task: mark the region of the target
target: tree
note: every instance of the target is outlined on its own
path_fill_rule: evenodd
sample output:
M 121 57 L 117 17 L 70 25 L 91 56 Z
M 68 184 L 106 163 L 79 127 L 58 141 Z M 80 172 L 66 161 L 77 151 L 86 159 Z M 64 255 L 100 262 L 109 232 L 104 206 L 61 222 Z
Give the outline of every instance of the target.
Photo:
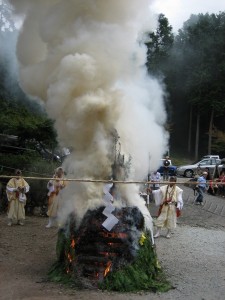
M 0 132 L 6 134 L 18 136 L 20 143 L 24 145 L 29 140 L 34 140 L 37 142 L 42 143 L 48 146 L 52 149 L 57 146 L 56 133 L 54 129 L 52 120 L 48 119 L 46 114 L 40 105 L 31 100 L 22 90 L 19 85 L 17 75 L 16 77 L 16 72 L 12 71 L 12 64 L 16 70 L 16 59 L 9 50 L 12 50 L 12 45 L 15 45 L 17 32 L 12 16 L 12 10 L 7 1 L 0 1 L 0 39 L 1 43 L 0 50 L 0 94 L 1 108 L 0 112 L 1 126 Z
M 212 137 L 214 140 L 212 147 L 213 150 L 217 152 L 223 152 L 225 148 L 225 131 L 218 130 L 217 128 L 213 128 L 212 133 Z
M 190 110 L 194 112 L 191 116 L 197 120 L 195 131 L 196 132 L 195 147 L 195 156 L 197 159 L 198 153 L 199 138 L 204 141 L 205 131 L 208 131 L 208 153 L 211 153 L 212 130 L 214 123 L 219 116 L 225 112 L 225 89 L 224 85 L 225 67 L 225 57 L 224 52 L 225 46 L 225 42 L 223 37 L 225 33 L 225 13 L 221 13 L 217 15 L 213 14 L 206 14 L 192 15 L 188 21 L 184 23 L 183 29 L 181 29 L 175 39 L 170 59 L 172 59 L 169 75 L 173 77 L 169 82 L 176 81 L 175 85 L 171 84 L 169 88 L 173 105 L 176 106 L 179 101 L 179 106 L 187 111 L 188 105 Z M 180 126 L 182 130 L 186 127 L 188 131 L 188 126 Z M 191 149 L 190 142 L 189 136 L 189 149 Z M 175 69 L 172 65 L 172 62 L 176 67 Z M 188 133 L 191 134 L 191 129 Z
M 172 26 L 170 26 L 167 18 L 162 14 L 160 14 L 158 18 L 158 26 L 156 30 L 155 31 L 148 34 L 149 40 L 146 44 L 147 48 L 147 60 L 146 65 L 149 73 L 157 76 L 162 76 L 168 57 L 169 59 L 170 50 L 173 44 L 174 36 L 172 32 Z
M 53 125 L 53 121 L 47 118 L 46 114 L 37 112 L 33 112 L 29 107 L 19 101 L 7 100 L 2 99 L 1 102 L 2 107 L 0 112 L 1 126 L 1 133 L 18 136 L 21 145 L 25 145 L 27 142 L 32 141 L 44 144 L 52 149 L 57 146 L 57 135 L 54 129 Z

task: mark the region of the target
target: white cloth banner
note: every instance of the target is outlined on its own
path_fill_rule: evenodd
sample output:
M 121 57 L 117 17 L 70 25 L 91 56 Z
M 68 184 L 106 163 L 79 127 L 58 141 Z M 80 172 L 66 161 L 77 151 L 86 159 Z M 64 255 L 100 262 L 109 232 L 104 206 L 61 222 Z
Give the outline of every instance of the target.
M 109 231 L 111 231 L 111 230 L 119 221 L 115 216 L 111 214 L 103 223 L 102 226 Z
M 110 202 L 105 208 L 102 213 L 106 216 L 109 217 L 111 214 L 115 209 L 115 208 Z

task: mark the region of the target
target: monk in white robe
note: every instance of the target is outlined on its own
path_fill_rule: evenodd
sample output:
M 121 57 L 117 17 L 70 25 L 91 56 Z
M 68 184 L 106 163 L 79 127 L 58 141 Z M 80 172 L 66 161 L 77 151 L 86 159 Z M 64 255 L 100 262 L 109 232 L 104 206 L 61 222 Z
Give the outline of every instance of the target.
M 49 221 L 45 228 L 49 228 L 53 226 L 54 226 L 58 216 L 58 212 L 62 201 L 60 191 L 66 187 L 66 183 L 63 169 L 60 167 L 58 168 L 57 168 L 53 177 L 54 179 L 49 181 L 47 185 L 48 191 L 48 209 L 47 214 L 49 217 Z
M 26 194 L 30 188 L 28 184 L 22 177 L 22 173 L 20 170 L 16 170 L 15 175 L 17 176 L 9 180 L 6 187 L 6 192 L 9 204 L 8 205 L 8 226 L 10 226 L 14 223 L 16 223 L 20 225 L 24 225 L 25 217 L 25 216 Z
M 162 227 L 167 228 L 167 233 L 165 237 L 170 238 L 172 229 L 176 228 L 177 217 L 179 212 L 180 212 L 183 207 L 183 201 L 182 196 L 183 190 L 176 186 L 176 177 L 172 176 L 169 180 L 171 182 L 167 185 L 163 186 L 161 186 L 159 190 L 153 191 L 153 194 L 155 199 L 156 205 L 160 205 L 160 207 L 158 217 L 154 222 L 154 224 L 157 228 L 156 234 L 153 236 L 156 238 L 160 236 L 160 231 Z

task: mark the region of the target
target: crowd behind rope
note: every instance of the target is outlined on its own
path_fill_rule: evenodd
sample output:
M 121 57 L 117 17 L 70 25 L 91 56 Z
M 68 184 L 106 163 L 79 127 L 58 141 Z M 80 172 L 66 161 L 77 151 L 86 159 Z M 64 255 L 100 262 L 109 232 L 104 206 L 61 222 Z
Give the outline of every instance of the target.
M 197 182 L 198 182 L 199 178 L 205 175 L 206 185 L 206 190 L 208 194 L 215 196 L 217 195 L 218 196 L 225 197 L 225 171 L 223 168 L 218 175 L 219 176 L 211 176 L 209 168 L 208 169 L 207 167 L 203 170 L 199 168 L 197 169 L 193 179 L 190 180 L 194 183 Z M 194 191 L 198 192 L 199 189 L 198 184 L 197 184 L 193 187 Z

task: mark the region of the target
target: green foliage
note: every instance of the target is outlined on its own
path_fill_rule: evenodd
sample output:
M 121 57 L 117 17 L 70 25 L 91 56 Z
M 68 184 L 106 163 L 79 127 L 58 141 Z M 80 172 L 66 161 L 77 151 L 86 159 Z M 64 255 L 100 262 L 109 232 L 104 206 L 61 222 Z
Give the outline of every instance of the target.
M 62 283 L 67 285 L 70 284 L 70 285 L 74 283 L 73 279 L 71 275 L 66 273 L 64 268 L 62 264 L 59 262 L 57 262 L 54 264 L 53 265 L 48 273 L 48 279 L 54 282 Z
M 213 14 L 199 14 L 198 16 L 192 15 L 188 21 L 184 25 L 183 29 L 179 31 L 174 44 L 175 48 L 178 49 L 184 59 L 178 66 L 181 77 L 183 73 L 185 92 L 189 101 L 200 108 L 202 112 L 206 112 L 212 109 L 212 107 L 219 113 L 225 109 L 225 101 L 224 94 L 225 90 L 224 83 L 225 67 L 224 69 L 225 60 L 224 53 L 225 43 L 223 38 L 225 30 L 225 13 L 221 13 L 217 15 Z
M 52 149 L 57 147 L 57 135 L 55 130 L 53 121 L 48 118 L 42 106 L 37 102 L 36 102 L 23 92 L 19 84 L 17 76 L 15 53 L 11 54 L 8 50 L 9 46 L 11 48 L 16 47 L 16 37 L 17 33 L 15 32 L 5 31 L 7 32 L 0 32 L 1 51 L 0 52 L 0 99 L 1 107 L 0 114 L 1 126 L 0 133 L 5 134 L 18 136 L 21 144 L 25 144 L 28 141 L 34 141 L 42 143 Z
M 62 262 L 63 262 L 66 254 L 64 253 L 68 253 L 70 250 L 70 246 L 71 242 L 70 238 L 66 238 L 65 232 L 63 230 L 59 230 L 58 232 L 58 236 L 56 248 L 57 261 Z
M 161 292 L 165 292 L 172 288 L 172 286 L 166 278 L 158 262 L 154 246 L 152 246 L 149 233 L 147 233 L 146 238 L 135 259 L 132 263 L 126 266 L 121 266 L 120 270 L 109 272 L 108 274 L 100 284 L 99 282 L 99 288 L 110 291 L 129 292 L 146 291 Z M 64 283 L 73 283 L 75 288 L 81 288 L 82 284 L 76 271 L 75 264 L 71 270 L 68 264 L 68 259 L 64 257 L 69 253 L 71 254 L 71 239 L 66 237 L 65 233 L 63 230 L 58 233 L 57 252 L 57 262 L 54 264 L 49 273 L 49 279 L 53 281 Z M 70 271 L 67 275 L 66 269 Z M 71 255 L 75 255 L 74 251 Z
M 225 132 L 219 130 L 215 128 L 213 131 L 212 137 L 213 135 L 213 141 L 212 150 L 216 151 L 218 153 L 224 151 L 225 147 Z
M 169 95 L 170 103 L 167 107 L 169 123 L 174 124 L 171 133 L 171 150 L 177 152 L 187 154 L 187 136 L 189 132 L 190 142 L 188 150 L 194 151 L 199 143 L 199 150 L 204 155 L 207 151 L 208 136 L 204 133 L 209 131 L 209 127 L 211 112 L 214 111 L 213 125 L 217 127 L 221 130 L 225 130 L 224 122 L 219 121 L 225 112 L 225 87 L 224 83 L 225 73 L 225 54 L 224 56 L 225 42 L 224 38 L 225 30 L 225 12 L 217 14 L 205 14 L 193 15 L 185 22 L 183 27 L 174 38 L 174 41 L 168 55 L 166 67 L 163 59 L 159 63 L 159 69 L 163 74 Z M 200 130 L 199 134 L 201 141 L 196 140 L 196 123 L 198 116 L 200 116 Z M 192 111 L 192 121 L 190 117 L 189 111 Z M 190 151 L 189 155 L 194 155 Z M 195 147 L 191 144 L 195 143 Z
M 12 154 L 8 153 L 7 155 L 4 153 L 0 153 L 0 165 L 3 167 L 5 175 L 7 173 L 13 174 L 14 170 L 18 168 L 22 170 L 24 174 L 29 174 L 32 176 L 31 174 L 37 174 L 40 176 L 52 176 L 54 172 L 55 168 L 59 166 L 57 163 L 53 162 L 47 162 L 46 164 L 46 160 L 43 160 L 38 153 L 31 151 L 26 151 L 25 153 L 19 154 Z
M 170 50 L 173 44 L 174 37 L 172 31 L 172 26 L 170 26 L 167 18 L 162 14 L 160 14 L 158 18 L 158 26 L 156 30 L 155 31 L 148 34 L 149 40 L 146 44 L 147 48 L 147 61 L 146 65 L 149 73 L 156 75 L 160 75 L 164 72 L 165 66 L 170 55 Z
M 58 231 L 58 236 L 56 248 L 57 261 L 55 262 L 48 273 L 48 277 L 50 281 L 61 283 L 77 289 L 81 289 L 82 285 L 79 279 L 79 277 L 76 273 L 76 270 L 71 270 L 75 257 L 75 252 L 74 248 L 71 247 L 71 238 L 67 238 L 65 233 L 63 229 L 62 229 Z M 70 262 L 66 256 L 68 256 L 68 254 L 72 256 L 71 257 L 72 261 Z
M 1 124 L 1 132 L 5 134 L 10 134 L 18 136 L 21 144 L 25 144 L 25 141 L 30 140 L 37 141 L 49 146 L 49 147 L 54 148 L 57 146 L 56 133 L 53 126 L 53 121 L 47 118 L 44 114 L 40 114 L 34 113 L 30 110 L 22 103 L 16 101 L 2 100 L 2 108 L 0 112 Z
M 124 267 L 119 270 L 114 272 L 110 272 L 109 274 L 100 285 L 100 288 L 112 291 L 129 292 L 136 292 L 142 290 L 150 290 L 154 292 L 160 291 L 161 292 L 165 292 L 171 289 L 171 285 L 166 279 L 164 274 L 159 265 L 155 251 L 151 244 L 149 234 L 142 247 L 141 246 L 137 256 L 134 262 Z
M 32 152 L 28 152 L 21 154 L 7 154 L 0 153 L 0 175 L 9 176 L 13 176 L 14 172 L 17 168 L 21 169 L 24 177 L 41 177 L 39 178 L 46 177 L 51 178 L 54 173 L 55 168 L 59 166 L 57 163 L 52 162 L 48 162 L 40 157 L 38 153 Z M 28 194 L 28 198 L 26 208 L 31 207 L 38 206 L 43 207 L 41 206 L 47 205 L 47 180 L 38 179 L 32 180 L 34 179 L 26 179 L 30 186 L 30 190 Z M 9 179 L 7 178 L 1 178 L 0 181 L 5 185 Z

